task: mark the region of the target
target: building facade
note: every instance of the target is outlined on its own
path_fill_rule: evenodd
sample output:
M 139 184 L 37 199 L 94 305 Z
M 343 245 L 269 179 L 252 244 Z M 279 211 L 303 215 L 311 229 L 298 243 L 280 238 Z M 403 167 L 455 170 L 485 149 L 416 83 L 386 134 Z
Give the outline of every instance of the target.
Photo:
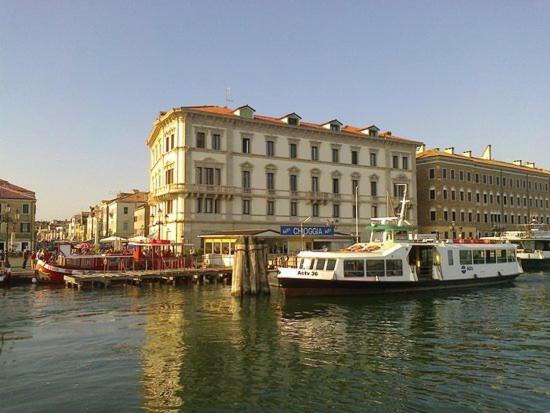
M 374 125 L 363 128 L 345 126 L 336 119 L 322 124 L 305 123 L 295 112 L 278 118 L 259 115 L 248 105 L 233 110 L 215 106 L 176 108 L 168 112 L 161 112 L 155 121 L 147 142 L 150 152 L 150 178 L 151 232 L 157 237 L 174 241 L 198 244 L 200 235 L 216 231 L 265 229 L 266 225 L 278 231 L 281 225 L 297 225 L 334 226 L 339 233 L 355 233 L 356 210 L 362 231 L 370 218 L 395 214 L 386 210 L 388 193 L 394 207 L 398 207 L 398 198 L 406 183 L 412 207 L 409 211 L 410 221 L 416 222 L 416 183 L 415 150 L 420 143 L 382 132 Z
M 437 233 L 440 238 L 475 238 L 481 236 L 488 236 L 507 230 L 517 230 L 524 229 L 531 224 L 550 224 L 550 171 L 536 167 L 534 163 L 517 160 L 511 163 L 492 159 L 492 149 L 489 144 L 480 157 L 473 156 L 471 150 L 458 154 L 452 147 L 444 150 L 420 148 L 417 154 L 418 204 L 418 216 L 420 231 L 424 233 Z
M 34 235 L 35 231 L 36 198 L 35 193 L 29 190 L 10 183 L 4 180 L 0 180 L 0 250 L 4 251 L 17 252 L 27 249 L 33 249 L 35 241 Z
M 135 208 L 134 215 L 134 236 L 147 237 L 149 233 L 150 209 L 148 204 L 143 204 Z
M 74 241 L 83 241 L 88 240 L 87 226 L 87 222 L 89 214 L 89 211 L 83 211 L 78 214 L 74 215 L 71 219 L 68 229 L 68 236 L 69 240 Z

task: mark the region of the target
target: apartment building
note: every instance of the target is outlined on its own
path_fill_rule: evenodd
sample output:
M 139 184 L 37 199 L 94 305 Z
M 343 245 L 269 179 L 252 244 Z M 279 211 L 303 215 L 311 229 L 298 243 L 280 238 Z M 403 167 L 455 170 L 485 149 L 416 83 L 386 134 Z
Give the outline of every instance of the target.
M 134 219 L 135 209 L 147 203 L 148 197 L 148 193 L 135 189 L 129 193 L 119 193 L 116 198 L 102 201 L 96 205 L 91 207 L 87 223 L 87 234 L 96 244 L 100 239 L 112 236 L 118 236 L 124 238 L 128 238 L 134 236 Z
M 71 218 L 68 229 L 68 236 L 69 240 L 74 241 L 83 241 L 88 240 L 87 227 L 87 223 L 89 212 L 87 211 L 82 211 Z
M 180 107 L 159 114 L 147 139 L 150 155 L 150 181 L 151 231 L 162 238 L 199 244 L 198 236 L 216 231 L 265 229 L 270 228 L 278 231 L 282 225 L 299 225 L 305 222 L 310 226 L 333 227 L 339 233 L 354 234 L 356 213 L 359 220 L 361 233 L 371 217 L 393 215 L 393 211 L 387 211 L 387 193 L 394 207 L 398 206 L 397 200 L 406 183 L 411 200 L 410 221 L 416 223 L 416 184 L 415 151 L 420 142 L 394 136 L 390 131 L 382 132 L 375 124 L 364 127 L 346 126 L 336 119 L 320 124 L 305 122 L 296 112 L 277 117 L 258 115 L 252 107 L 247 105 L 234 109 L 215 106 Z
M 472 238 L 491 235 L 507 230 L 520 230 L 531 224 L 550 224 L 550 171 L 537 167 L 534 163 L 517 160 L 513 162 L 506 162 L 493 159 L 491 145 L 488 145 L 479 157 L 473 156 L 471 151 L 456 153 L 453 147 L 443 150 L 420 147 L 417 154 L 418 208 L 418 216 L 420 231 L 426 233 L 437 233 L 440 238 Z
M 36 198 L 34 192 L 0 179 L 0 250 L 5 251 L 22 251 L 26 249 L 33 249 L 35 240 L 34 238 L 36 205 Z

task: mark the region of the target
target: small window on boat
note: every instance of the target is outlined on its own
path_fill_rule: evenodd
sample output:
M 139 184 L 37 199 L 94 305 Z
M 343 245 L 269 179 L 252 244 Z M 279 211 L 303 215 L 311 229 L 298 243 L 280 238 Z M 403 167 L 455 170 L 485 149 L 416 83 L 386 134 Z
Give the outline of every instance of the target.
M 486 250 L 485 252 L 486 258 L 486 262 L 487 264 L 496 263 L 496 250 Z
M 364 277 L 364 261 L 362 260 L 345 260 L 344 263 L 344 277 Z
M 329 259 L 327 260 L 326 271 L 333 271 L 335 268 L 336 264 L 336 260 L 334 259 Z
M 326 259 L 318 259 L 316 263 L 315 268 L 317 270 L 324 270 L 325 265 L 326 261 Z
M 473 253 L 473 263 L 476 264 L 484 264 L 485 262 L 485 251 L 483 250 L 474 250 Z
M 507 258 L 508 262 L 515 262 L 516 260 L 516 250 L 514 249 L 512 249 L 508 251 Z
M 453 266 L 454 264 L 454 251 L 450 250 L 448 250 L 448 264 L 449 266 Z
M 401 276 L 403 275 L 403 271 L 402 260 L 386 260 L 386 276 Z
M 507 250 L 505 249 L 501 250 L 497 250 L 497 261 L 498 263 L 502 263 L 507 262 Z
M 305 269 L 309 269 L 311 270 L 315 268 L 314 264 L 315 262 L 316 261 L 312 258 L 306 258 L 305 261 L 306 259 Z
M 304 269 L 304 259 L 299 259 L 298 268 L 300 269 Z
M 384 260 L 367 260 L 367 276 L 376 277 L 384 277 L 385 273 L 385 271 Z
M 460 250 L 459 254 L 460 256 L 460 265 L 472 265 L 473 261 L 472 260 L 472 251 L 470 250 Z

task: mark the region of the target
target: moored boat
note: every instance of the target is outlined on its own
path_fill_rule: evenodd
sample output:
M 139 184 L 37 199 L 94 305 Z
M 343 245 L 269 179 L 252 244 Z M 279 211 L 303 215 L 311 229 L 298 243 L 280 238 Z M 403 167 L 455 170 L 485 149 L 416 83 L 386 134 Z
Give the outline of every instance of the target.
M 278 282 L 288 296 L 303 295 L 326 295 L 375 294 L 395 292 L 409 292 L 427 290 L 453 288 L 467 288 L 511 282 L 524 271 L 517 259 L 516 245 L 509 243 L 498 243 L 490 241 L 439 241 L 413 236 L 412 229 L 403 219 L 406 201 L 404 197 L 400 216 L 374 219 L 371 228 L 371 238 L 369 243 L 358 243 L 339 251 L 303 251 L 298 254 L 298 263 L 296 268 L 279 268 Z

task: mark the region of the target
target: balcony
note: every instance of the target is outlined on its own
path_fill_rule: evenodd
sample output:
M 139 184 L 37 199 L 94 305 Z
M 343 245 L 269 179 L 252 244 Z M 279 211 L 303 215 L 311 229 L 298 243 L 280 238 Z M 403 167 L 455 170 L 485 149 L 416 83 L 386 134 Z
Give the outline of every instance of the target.
M 217 185 L 184 184 L 168 184 L 154 191 L 150 197 L 154 200 L 170 199 L 172 195 L 184 194 L 186 197 L 219 196 L 231 199 L 234 193 L 234 188 L 232 187 Z
M 310 191 L 309 193 L 308 191 L 306 198 L 308 199 L 309 203 L 319 203 L 326 204 L 329 200 L 330 199 L 332 194 L 325 192 L 318 192 Z

